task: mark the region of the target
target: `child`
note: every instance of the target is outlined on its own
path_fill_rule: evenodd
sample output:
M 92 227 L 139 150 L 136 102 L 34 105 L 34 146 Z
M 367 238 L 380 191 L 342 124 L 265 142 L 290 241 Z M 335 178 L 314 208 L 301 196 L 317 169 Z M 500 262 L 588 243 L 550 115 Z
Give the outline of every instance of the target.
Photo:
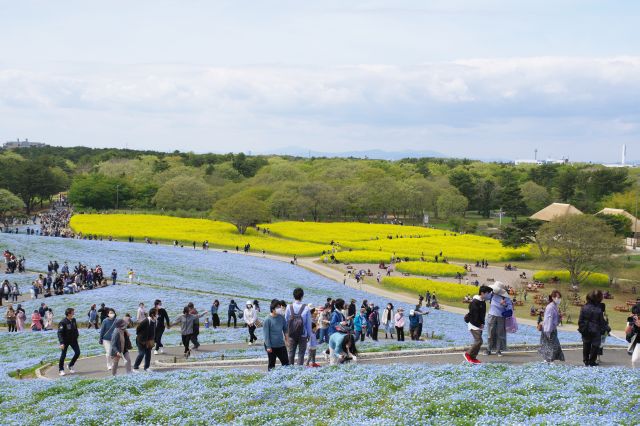
M 317 330 L 317 323 L 313 322 L 312 325 L 312 332 L 309 340 L 308 355 L 307 359 L 306 366 L 319 367 L 320 365 L 316 363 L 316 353 L 318 344 L 316 336 Z

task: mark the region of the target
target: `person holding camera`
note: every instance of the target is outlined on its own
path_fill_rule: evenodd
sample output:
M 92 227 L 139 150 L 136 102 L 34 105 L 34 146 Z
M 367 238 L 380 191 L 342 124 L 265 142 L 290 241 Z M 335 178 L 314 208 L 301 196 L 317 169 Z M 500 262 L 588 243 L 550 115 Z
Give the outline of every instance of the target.
M 627 318 L 627 326 L 625 330 L 627 343 L 629 341 L 628 352 L 631 356 L 631 361 L 633 368 L 640 368 L 640 302 L 632 308 L 632 313 L 633 315 Z

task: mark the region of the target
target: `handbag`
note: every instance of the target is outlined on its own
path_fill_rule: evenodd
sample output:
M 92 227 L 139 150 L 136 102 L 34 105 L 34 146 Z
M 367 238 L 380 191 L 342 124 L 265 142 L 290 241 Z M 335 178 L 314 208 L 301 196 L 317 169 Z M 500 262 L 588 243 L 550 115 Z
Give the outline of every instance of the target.
M 146 341 L 145 342 L 145 347 L 148 349 L 150 349 L 154 347 L 155 345 L 155 341 L 151 339 Z
M 515 317 L 514 316 L 510 316 L 510 317 L 505 318 L 505 326 L 507 333 L 516 333 L 518 330 L 518 325 Z
M 510 309 L 503 311 L 502 314 L 501 314 L 503 318 L 508 318 L 513 317 L 513 310 Z
M 254 324 L 257 327 L 262 327 L 263 324 L 261 320 L 257 319 Z

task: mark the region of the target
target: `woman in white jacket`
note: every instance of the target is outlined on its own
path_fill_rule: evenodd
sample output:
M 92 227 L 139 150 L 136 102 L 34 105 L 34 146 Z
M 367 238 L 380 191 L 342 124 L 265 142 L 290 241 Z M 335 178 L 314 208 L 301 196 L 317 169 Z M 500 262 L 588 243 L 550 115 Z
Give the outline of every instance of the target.
M 389 302 L 383 312 L 382 317 L 379 319 L 385 331 L 385 338 L 388 338 L 389 334 L 393 340 L 394 322 L 394 309 L 392 304 Z
M 257 316 L 257 312 L 253 305 L 253 302 L 247 301 L 246 307 L 243 313 L 243 318 L 248 328 L 249 334 L 249 346 L 253 345 L 253 342 L 257 341 L 257 337 L 255 335 Z

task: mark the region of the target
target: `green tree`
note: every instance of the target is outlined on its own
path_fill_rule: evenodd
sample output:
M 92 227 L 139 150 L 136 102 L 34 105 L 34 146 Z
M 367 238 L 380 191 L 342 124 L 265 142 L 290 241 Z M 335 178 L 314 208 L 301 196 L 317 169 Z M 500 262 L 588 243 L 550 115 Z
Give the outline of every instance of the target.
M 230 197 L 219 200 L 214 205 L 212 212 L 212 217 L 218 220 L 228 221 L 236 226 L 240 234 L 245 234 L 248 227 L 257 225 L 259 223 L 266 222 L 270 220 L 269 210 L 265 202 L 255 197 L 245 193 L 239 193 Z
M 492 179 L 482 179 L 478 181 L 477 190 L 477 197 L 479 212 L 483 217 L 488 218 L 490 217 L 491 210 L 495 205 L 496 196 L 495 193 L 496 186 Z
M 11 170 L 9 180 L 9 189 L 24 201 L 26 213 L 30 214 L 36 201 L 50 198 L 53 195 L 65 189 L 68 184 L 68 180 L 65 173 L 60 169 L 50 167 L 48 160 L 44 159 L 30 160 L 15 163 Z
M 515 219 L 520 215 L 526 212 L 526 207 L 519 184 L 515 179 L 508 179 L 500 192 L 500 205 L 507 215 L 509 215 Z
M 622 252 L 624 248 L 622 239 L 616 237 L 611 227 L 596 217 L 589 215 L 568 215 L 556 219 L 543 225 L 537 233 L 537 238 L 557 264 L 569 272 L 571 283 L 577 286 L 594 272 L 605 269 L 614 254 Z
M 598 214 L 594 216 L 600 219 L 612 228 L 616 236 L 623 237 L 631 236 L 630 235 L 632 231 L 632 224 L 631 219 L 623 215 Z
M 467 171 L 463 169 L 454 169 L 449 176 L 449 180 L 450 184 L 456 188 L 468 201 L 474 199 L 475 194 L 476 190 L 472 174 Z
M 521 189 L 523 200 L 527 208 L 528 212 L 532 213 L 540 210 L 548 205 L 550 201 L 550 197 L 546 188 L 532 181 L 528 181 L 521 185 Z
M 22 210 L 25 206 L 24 202 L 18 197 L 9 191 L 5 189 L 0 189 L 0 223 L 4 229 L 7 225 L 9 219 L 14 216 Z
M 501 241 L 503 246 L 516 248 L 535 243 L 542 257 L 546 257 L 548 253 L 546 249 L 535 236 L 544 222 L 531 219 L 524 219 L 511 222 L 502 229 Z
M 80 207 L 97 209 L 98 210 L 118 208 L 126 206 L 132 196 L 133 192 L 129 184 L 124 179 L 109 177 L 99 174 L 91 174 L 89 175 L 76 176 L 69 191 L 69 202 Z
M 450 218 L 454 216 L 462 216 L 465 212 L 468 206 L 468 202 L 467 198 L 462 195 L 450 191 L 444 193 L 438 197 L 437 201 L 438 209 L 439 213 L 446 218 Z
M 213 200 L 210 188 L 202 179 L 190 176 L 176 176 L 165 183 L 159 188 L 153 199 L 153 201 L 158 208 L 168 210 L 195 210 L 202 211 L 210 209 Z
M 576 190 L 576 185 L 578 177 L 578 173 L 576 169 L 572 167 L 567 166 L 559 170 L 556 176 L 555 180 L 555 184 L 558 196 L 562 202 L 566 203 L 570 201 L 574 194 Z

